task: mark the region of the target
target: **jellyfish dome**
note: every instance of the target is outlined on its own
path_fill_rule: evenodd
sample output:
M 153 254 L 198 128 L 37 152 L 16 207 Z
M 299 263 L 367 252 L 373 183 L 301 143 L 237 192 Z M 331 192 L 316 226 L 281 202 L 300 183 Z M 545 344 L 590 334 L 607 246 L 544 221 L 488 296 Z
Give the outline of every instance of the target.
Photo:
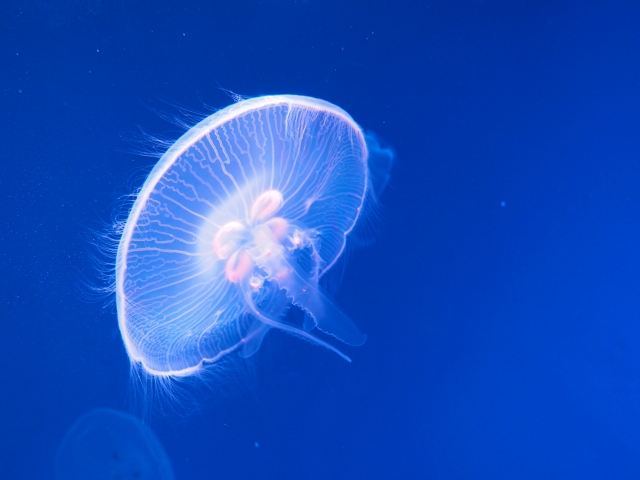
M 165 376 L 188 375 L 238 349 L 245 358 L 258 350 L 267 331 L 276 328 L 328 348 L 348 359 L 327 341 L 330 336 L 349 345 L 362 345 L 366 338 L 319 285 L 319 279 L 334 265 L 345 249 L 346 239 L 359 218 L 367 192 L 368 150 L 362 130 L 345 111 L 327 102 L 309 97 L 283 95 L 259 97 L 241 101 L 213 114 L 186 132 L 161 158 L 144 183 L 132 207 L 118 247 L 116 263 L 116 292 L 119 326 L 130 360 L 151 374 Z M 303 313 L 303 320 L 296 324 L 287 314 L 293 305 Z
M 80 417 L 68 431 L 57 452 L 55 463 L 56 480 L 174 480 L 171 464 L 163 447 L 152 431 L 137 418 L 125 413 L 110 409 L 100 408 L 91 411 Z

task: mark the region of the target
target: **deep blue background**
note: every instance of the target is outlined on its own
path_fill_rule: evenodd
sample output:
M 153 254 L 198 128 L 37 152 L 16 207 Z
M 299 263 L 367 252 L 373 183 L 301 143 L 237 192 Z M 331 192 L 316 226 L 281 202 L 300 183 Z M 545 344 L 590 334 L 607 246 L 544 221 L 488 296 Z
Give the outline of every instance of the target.
M 91 234 L 115 217 L 122 196 L 138 187 L 155 160 L 134 154 L 138 125 L 150 133 L 175 138 L 182 133 L 152 110 L 172 111 L 161 99 L 202 112 L 231 103 L 219 85 L 244 95 L 295 93 L 322 98 L 343 107 L 365 128 L 376 132 L 396 149 L 397 160 L 383 204 L 375 245 L 351 252 L 336 300 L 370 337 L 364 347 L 347 349 L 352 365 L 325 350 L 279 333 L 271 334 L 249 373 L 190 387 L 200 407 L 155 411 L 148 420 L 170 455 L 177 479 L 376 478 L 493 479 L 640 478 L 640 3 L 636 1 L 567 2 L 519 1 L 264 0 L 214 1 L 17 0 L 0 6 L 0 323 L 0 468 L 2 479 L 51 479 L 55 452 L 65 432 L 80 414 L 99 406 L 138 412 L 113 309 L 88 300 L 85 282 L 100 284 L 92 261 Z

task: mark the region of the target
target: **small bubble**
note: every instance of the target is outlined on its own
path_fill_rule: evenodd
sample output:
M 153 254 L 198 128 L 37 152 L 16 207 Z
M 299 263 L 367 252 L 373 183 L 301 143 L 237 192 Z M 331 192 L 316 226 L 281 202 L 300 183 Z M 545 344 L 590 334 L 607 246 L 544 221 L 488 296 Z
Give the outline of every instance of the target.
M 259 448 L 259 443 L 258 442 L 254 442 L 254 444 L 255 448 Z
M 504 201 L 502 201 L 501 204 L 502 207 L 505 207 L 506 206 L 506 202 Z

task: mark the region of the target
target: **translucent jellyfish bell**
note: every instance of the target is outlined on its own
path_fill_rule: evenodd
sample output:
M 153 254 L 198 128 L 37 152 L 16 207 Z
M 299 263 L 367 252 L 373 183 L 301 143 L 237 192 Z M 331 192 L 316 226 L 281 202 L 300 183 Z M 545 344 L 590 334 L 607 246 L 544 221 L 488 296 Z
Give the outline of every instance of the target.
M 319 286 L 319 278 L 337 262 L 345 247 L 346 237 L 357 221 L 367 194 L 368 152 L 363 132 L 346 112 L 327 102 L 307 97 L 282 95 L 260 97 L 242 101 L 217 112 L 190 129 L 163 156 L 145 181 L 133 206 L 118 247 L 116 267 L 116 295 L 120 329 L 130 359 L 155 375 L 187 375 L 235 350 L 247 357 L 257 351 L 266 332 L 275 327 L 328 348 L 349 359 L 316 334 L 316 329 L 350 345 L 362 345 L 366 338 Z M 305 321 L 299 325 L 286 319 L 292 304 L 305 313 Z

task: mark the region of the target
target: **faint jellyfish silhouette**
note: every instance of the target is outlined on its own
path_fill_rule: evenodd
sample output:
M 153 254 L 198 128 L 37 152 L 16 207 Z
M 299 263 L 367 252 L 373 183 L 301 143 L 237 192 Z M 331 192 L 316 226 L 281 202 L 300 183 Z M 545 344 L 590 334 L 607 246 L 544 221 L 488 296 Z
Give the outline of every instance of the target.
M 131 362 L 154 376 L 184 376 L 198 372 L 206 363 L 213 363 L 238 348 L 243 358 L 257 352 L 266 333 L 273 327 L 325 347 L 350 360 L 320 336 L 326 333 L 349 345 L 362 345 L 367 338 L 329 298 L 318 281 L 343 253 L 347 236 L 362 213 L 363 205 L 370 192 L 369 152 L 363 131 L 346 112 L 331 103 L 308 97 L 283 95 L 259 97 L 240 101 L 206 118 L 183 135 L 159 160 L 137 195 L 119 242 L 116 261 L 116 297 L 120 330 Z M 374 156 L 391 165 L 392 152 L 381 148 L 372 136 Z M 288 312 L 293 308 L 302 312 L 303 321 L 294 322 Z M 386 186 L 388 169 L 381 174 Z
M 114 410 L 101 408 L 93 410 L 79 418 L 68 431 L 56 454 L 55 471 L 57 480 L 135 480 L 174 480 L 170 462 L 162 446 L 152 431 L 138 419 L 125 413 Z

